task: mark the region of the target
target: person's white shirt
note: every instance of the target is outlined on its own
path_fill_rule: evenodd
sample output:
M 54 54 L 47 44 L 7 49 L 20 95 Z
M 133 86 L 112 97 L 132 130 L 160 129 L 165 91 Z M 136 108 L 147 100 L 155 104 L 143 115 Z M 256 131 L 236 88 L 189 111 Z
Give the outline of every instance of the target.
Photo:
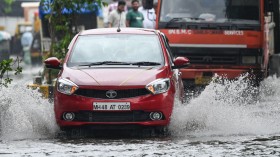
M 108 19 L 108 22 L 111 23 L 112 27 L 126 27 L 126 14 L 125 12 L 121 12 L 121 13 L 117 10 L 112 10 L 114 11 L 110 12 Z
M 142 6 L 140 7 L 139 7 L 138 11 L 142 13 L 144 17 L 143 26 L 145 28 L 154 29 L 155 27 L 155 19 L 156 15 L 155 14 L 155 10 L 153 9 L 149 9 L 151 10 L 144 9 L 144 7 Z
M 31 32 L 27 31 L 28 32 L 24 32 L 21 38 L 21 43 L 23 47 L 30 47 L 32 43 L 33 39 L 33 36 Z

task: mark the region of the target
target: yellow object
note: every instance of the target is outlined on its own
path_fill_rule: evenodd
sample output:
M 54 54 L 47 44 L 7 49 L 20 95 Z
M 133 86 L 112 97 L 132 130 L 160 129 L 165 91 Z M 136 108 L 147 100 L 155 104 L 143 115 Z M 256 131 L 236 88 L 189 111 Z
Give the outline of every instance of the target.
M 212 79 L 212 77 L 204 76 L 200 76 L 202 77 L 195 77 L 195 84 L 198 85 L 206 85 L 210 83 Z
M 29 84 L 31 85 L 27 85 L 27 89 L 28 88 L 35 90 L 37 89 L 39 93 L 40 92 L 42 95 L 42 97 L 48 99 L 46 98 L 51 98 L 52 96 L 52 91 L 53 87 L 50 85 L 43 85 L 33 84 Z
M 16 27 L 15 34 L 15 35 L 18 39 L 22 34 L 23 33 L 27 31 L 32 31 L 33 29 L 33 25 L 31 23 L 27 22 L 22 22 L 24 23 L 18 23 Z
M 50 93 L 49 89 L 49 85 L 42 85 L 40 86 L 39 87 L 39 92 L 43 94 L 41 95 L 45 98 L 49 98 L 49 91 Z
M 37 33 L 40 31 L 41 25 L 41 21 L 39 17 L 38 13 L 37 11 L 34 15 L 34 23 L 33 24 L 34 32 Z
M 36 84 L 31 84 L 26 86 L 28 87 L 26 88 L 30 88 L 34 90 L 38 88 L 40 85 Z

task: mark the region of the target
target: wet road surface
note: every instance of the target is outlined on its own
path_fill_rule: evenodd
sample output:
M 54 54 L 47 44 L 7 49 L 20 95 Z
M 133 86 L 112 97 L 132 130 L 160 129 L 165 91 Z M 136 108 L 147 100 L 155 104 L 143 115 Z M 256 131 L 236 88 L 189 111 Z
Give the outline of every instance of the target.
M 233 82 L 226 82 L 222 84 L 212 82 L 201 94 L 199 97 L 193 99 L 187 104 L 178 104 L 175 106 L 170 127 L 171 135 L 167 137 L 155 138 L 118 137 L 110 138 L 69 139 L 62 136 L 57 136 L 59 132 L 54 120 L 53 105 L 48 100 L 41 98 L 41 95 L 36 91 L 26 88 L 27 84 L 32 83 L 32 77 L 36 75 L 40 68 L 32 68 L 24 70 L 21 76 L 16 78 L 12 85 L 8 88 L 0 88 L 0 132 L 0 156 L 94 156 L 170 156 L 216 156 L 280 156 L 280 79 L 270 77 L 264 81 L 256 94 L 256 89 L 247 85 L 241 78 Z

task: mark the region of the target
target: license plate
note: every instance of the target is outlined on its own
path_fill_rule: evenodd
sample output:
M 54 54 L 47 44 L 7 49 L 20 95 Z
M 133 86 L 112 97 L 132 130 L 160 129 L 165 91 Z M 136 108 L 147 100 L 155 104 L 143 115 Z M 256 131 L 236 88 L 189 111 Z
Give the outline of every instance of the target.
M 195 84 L 200 85 L 206 85 L 210 83 L 212 79 L 212 77 L 196 77 L 195 80 Z
M 130 102 L 94 102 L 93 105 L 93 110 L 97 110 L 110 111 L 115 111 L 119 110 L 123 111 L 124 110 L 130 110 Z

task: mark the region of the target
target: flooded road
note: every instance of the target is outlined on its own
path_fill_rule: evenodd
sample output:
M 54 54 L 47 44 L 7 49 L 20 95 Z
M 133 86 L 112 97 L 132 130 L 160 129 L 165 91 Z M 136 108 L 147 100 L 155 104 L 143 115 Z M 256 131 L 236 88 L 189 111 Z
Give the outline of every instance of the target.
M 27 84 L 32 83 L 32 78 L 39 69 L 31 69 L 23 72 L 22 77 L 16 79 L 10 87 L 0 89 L 0 155 L 3 156 L 110 156 L 133 156 L 137 157 L 148 156 L 200 156 L 204 157 L 213 156 L 217 157 L 222 156 L 280 156 L 280 79 L 271 77 L 265 80 L 258 89 L 251 87 L 241 78 L 233 82 L 226 81 L 221 84 L 214 81 L 203 91 L 199 97 L 193 99 L 187 104 L 178 104 L 175 106 L 170 127 L 171 133 L 170 137 L 158 138 L 102 138 L 80 139 L 57 138 L 58 128 L 55 123 L 53 109 L 53 105 L 47 100 L 41 98 L 40 94 L 36 91 L 26 88 Z

